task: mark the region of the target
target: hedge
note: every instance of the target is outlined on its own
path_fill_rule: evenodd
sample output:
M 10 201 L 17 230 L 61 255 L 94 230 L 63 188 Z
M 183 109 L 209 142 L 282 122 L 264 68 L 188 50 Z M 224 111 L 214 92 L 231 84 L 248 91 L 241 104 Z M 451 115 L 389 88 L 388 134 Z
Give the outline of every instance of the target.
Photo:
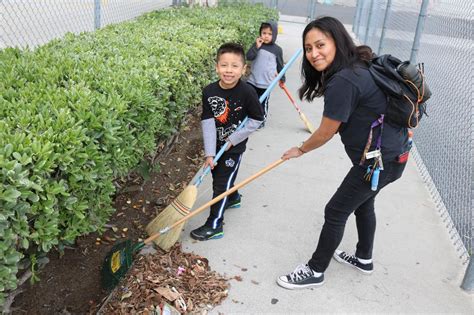
M 149 13 L 135 20 L 105 27 L 93 33 L 69 34 L 33 50 L 9 48 L 0 51 L 0 197 L 0 304 L 8 291 L 15 289 L 20 262 L 38 257 L 54 248 L 61 249 L 64 245 L 73 244 L 78 236 L 101 230 L 113 212 L 112 201 L 115 193 L 114 180 L 129 173 L 146 156 L 155 152 L 157 143 L 173 135 L 187 111 L 200 102 L 200 89 L 215 79 L 214 68 L 215 50 L 225 41 L 236 41 L 248 48 L 254 40 L 261 21 L 278 18 L 276 11 L 257 6 L 241 5 L 208 9 L 188 8 L 170 9 Z

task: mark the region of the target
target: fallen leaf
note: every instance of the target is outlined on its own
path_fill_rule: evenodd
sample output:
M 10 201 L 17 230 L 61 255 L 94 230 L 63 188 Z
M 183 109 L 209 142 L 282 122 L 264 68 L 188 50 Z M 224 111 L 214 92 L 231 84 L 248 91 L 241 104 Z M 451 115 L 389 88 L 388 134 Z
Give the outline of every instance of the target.
M 156 278 L 153 278 L 149 276 L 148 278 L 147 276 L 147 280 L 153 283 L 155 283 L 155 284 L 160 282 L 160 280 Z
M 110 237 L 106 235 L 103 236 L 103 237 L 106 241 L 111 242 L 117 241 L 116 240 L 116 238 Z
M 234 279 L 240 282 L 242 281 L 242 277 L 240 276 L 234 276 Z
M 130 291 L 126 293 L 121 296 L 121 301 L 123 301 L 123 300 L 128 298 L 132 296 L 132 292 Z
M 177 299 L 180 295 L 179 293 L 175 292 L 174 292 L 170 289 L 166 287 L 157 287 L 159 288 L 154 288 L 155 293 L 156 292 L 171 302 L 172 302 Z

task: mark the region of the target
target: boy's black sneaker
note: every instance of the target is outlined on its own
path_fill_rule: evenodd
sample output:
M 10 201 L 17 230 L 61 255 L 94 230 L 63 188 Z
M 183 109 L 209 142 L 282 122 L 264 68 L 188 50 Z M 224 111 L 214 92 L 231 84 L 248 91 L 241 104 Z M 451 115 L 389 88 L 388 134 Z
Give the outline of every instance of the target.
M 222 226 L 218 227 L 215 229 L 206 225 L 204 225 L 190 232 L 190 235 L 193 239 L 201 241 L 209 240 L 214 239 L 219 239 L 223 237 L 224 235 Z
M 290 274 L 281 276 L 277 278 L 277 284 L 282 287 L 288 289 L 300 289 L 314 287 L 322 285 L 324 282 L 324 273 L 316 277 L 314 271 L 306 264 L 301 264 L 292 272 Z
M 241 208 L 241 196 L 240 194 L 237 196 L 239 197 L 234 200 L 228 200 L 226 204 L 225 209 Z
M 333 255 L 333 258 L 337 261 L 341 263 L 349 265 L 353 267 L 366 274 L 371 274 L 373 271 L 373 263 L 364 264 L 359 261 L 357 257 L 353 255 L 349 255 L 345 252 L 340 250 L 336 250 Z

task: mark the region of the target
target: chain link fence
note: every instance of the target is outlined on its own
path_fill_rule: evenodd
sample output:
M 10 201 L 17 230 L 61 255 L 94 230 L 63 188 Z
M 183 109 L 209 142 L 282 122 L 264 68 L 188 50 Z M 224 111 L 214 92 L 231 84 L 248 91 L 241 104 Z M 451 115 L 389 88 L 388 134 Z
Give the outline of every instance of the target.
M 91 31 L 109 24 L 115 23 L 134 18 L 146 12 L 164 8 L 171 5 L 173 1 L 159 0 L 0 0 L 0 49 L 7 47 L 33 48 L 37 46 L 48 42 L 54 38 L 58 38 L 69 32 L 78 33 L 86 31 Z

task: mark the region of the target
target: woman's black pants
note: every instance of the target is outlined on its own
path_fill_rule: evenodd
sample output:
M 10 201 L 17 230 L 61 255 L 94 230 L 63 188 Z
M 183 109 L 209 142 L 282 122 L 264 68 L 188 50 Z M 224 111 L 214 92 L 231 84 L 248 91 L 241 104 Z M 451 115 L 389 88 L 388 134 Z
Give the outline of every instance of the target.
M 396 162 L 389 162 L 384 165 L 385 169 L 380 172 L 378 189 L 372 192 L 370 182 L 364 178 L 367 168 L 355 165 L 351 168 L 342 183 L 328 203 L 325 208 L 325 220 L 316 250 L 307 264 L 313 269 L 318 272 L 324 272 L 328 266 L 334 252 L 341 242 L 344 232 L 346 222 L 350 214 L 354 212 L 356 219 L 356 223 L 358 235 L 358 241 L 355 254 L 358 258 L 365 259 L 371 259 L 376 227 L 376 218 L 374 208 L 374 203 L 375 197 L 382 188 L 400 178 L 402 174 L 406 164 L 400 164 Z

